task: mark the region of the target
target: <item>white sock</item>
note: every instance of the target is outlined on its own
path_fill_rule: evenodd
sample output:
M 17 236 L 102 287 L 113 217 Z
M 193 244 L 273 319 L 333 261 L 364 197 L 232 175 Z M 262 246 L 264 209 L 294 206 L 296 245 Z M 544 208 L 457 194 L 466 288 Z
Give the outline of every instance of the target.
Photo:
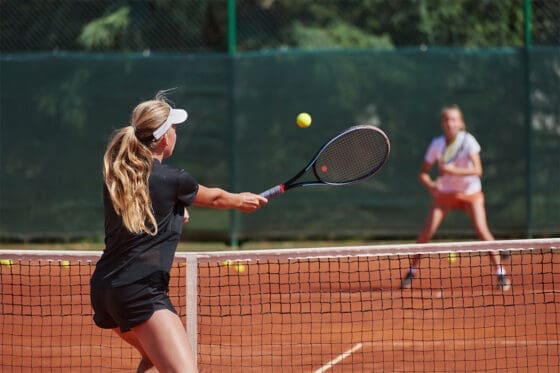
M 505 269 L 500 265 L 499 267 L 498 265 L 497 271 L 498 272 L 496 272 L 498 276 L 503 275 L 507 274 L 506 273 Z

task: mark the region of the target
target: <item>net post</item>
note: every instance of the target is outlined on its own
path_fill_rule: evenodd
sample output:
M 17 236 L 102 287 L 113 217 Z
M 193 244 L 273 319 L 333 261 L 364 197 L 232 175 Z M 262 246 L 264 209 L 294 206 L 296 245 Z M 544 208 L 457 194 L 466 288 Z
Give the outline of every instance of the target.
M 185 258 L 186 260 L 186 329 L 187 337 L 193 351 L 195 367 L 197 364 L 197 332 L 197 318 L 198 316 L 197 311 L 198 301 L 197 303 L 198 296 L 197 292 L 198 278 L 198 262 L 196 254 L 187 254 Z

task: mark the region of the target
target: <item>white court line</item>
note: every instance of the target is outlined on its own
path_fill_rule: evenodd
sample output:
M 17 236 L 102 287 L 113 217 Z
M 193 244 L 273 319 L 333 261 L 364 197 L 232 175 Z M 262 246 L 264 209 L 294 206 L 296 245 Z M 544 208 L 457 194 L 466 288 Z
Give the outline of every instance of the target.
M 539 346 L 552 346 L 556 345 L 560 346 L 560 340 L 532 340 L 514 339 L 492 340 L 470 339 L 464 340 L 449 338 L 448 340 L 428 341 L 404 341 L 382 342 L 367 342 L 367 346 L 379 348 L 393 347 L 402 348 L 413 348 L 420 349 L 437 347 L 435 348 L 447 347 L 447 349 L 453 349 L 457 347 L 471 348 L 480 347 L 525 347 L 529 348 Z
M 522 340 L 516 339 L 510 340 L 482 341 L 478 339 L 470 339 L 468 340 L 427 341 L 404 341 L 382 342 L 365 342 L 368 347 L 380 348 L 383 349 L 387 347 L 408 348 L 421 349 L 425 348 L 432 349 L 435 347 L 472 347 L 479 346 L 487 347 L 512 346 L 516 347 L 519 346 L 530 347 L 552 345 L 560 345 L 560 340 Z M 363 343 L 359 343 L 350 349 L 344 352 L 318 369 L 313 373 L 323 373 L 332 368 L 341 361 L 363 347 Z
M 362 343 L 359 343 L 355 345 L 355 346 L 348 350 L 344 352 L 318 369 L 313 372 L 316 373 L 321 373 L 325 372 L 344 359 L 349 356 L 356 351 L 362 348 Z

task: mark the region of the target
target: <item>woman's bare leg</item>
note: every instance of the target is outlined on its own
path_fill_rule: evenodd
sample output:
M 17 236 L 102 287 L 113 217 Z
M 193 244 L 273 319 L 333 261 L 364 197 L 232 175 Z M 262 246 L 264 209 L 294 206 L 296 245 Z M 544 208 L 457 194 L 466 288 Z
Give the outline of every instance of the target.
M 121 332 L 119 328 L 112 329 L 123 339 L 137 349 L 140 353 L 142 357 L 140 362 L 137 368 L 137 373 L 157 373 L 158 371 L 152 363 L 147 356 L 140 343 L 140 342 L 136 336 L 133 331 Z
M 433 205 L 430 210 L 426 219 L 423 229 L 419 235 L 416 242 L 419 243 L 425 243 L 429 242 L 436 232 L 449 210 Z M 413 257 L 410 263 L 409 269 L 401 284 L 401 288 L 410 288 L 412 280 L 415 274 L 414 272 L 419 268 L 421 257 L 420 253 Z
M 186 334 L 184 327 L 179 317 L 174 313 L 168 310 L 165 309 L 157 311 L 145 322 L 133 328 L 134 333 L 140 342 L 149 359 L 160 372 L 184 372 L 193 373 L 197 372 L 194 355 Z
M 496 240 L 492 234 L 489 229 L 487 222 L 486 213 L 484 203 L 484 199 L 478 199 L 468 206 L 466 210 L 467 214 L 471 220 L 477 234 L 480 240 L 489 241 Z M 500 257 L 498 253 L 492 250 L 489 254 L 493 264 L 496 269 L 501 265 Z
M 487 241 L 493 241 L 495 239 L 489 229 L 487 222 L 485 206 L 483 197 L 474 201 L 467 207 L 466 211 L 472 222 L 479 239 Z M 501 264 L 501 258 L 499 252 L 495 251 L 490 251 L 489 254 L 495 272 L 498 276 L 498 285 L 504 290 L 509 290 L 511 283 L 505 276 L 505 271 Z

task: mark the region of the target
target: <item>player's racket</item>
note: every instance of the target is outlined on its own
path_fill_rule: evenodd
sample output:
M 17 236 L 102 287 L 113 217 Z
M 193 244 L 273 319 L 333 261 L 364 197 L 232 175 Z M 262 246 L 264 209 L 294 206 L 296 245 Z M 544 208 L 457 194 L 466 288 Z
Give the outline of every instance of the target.
M 292 188 L 315 185 L 344 185 L 356 182 L 372 176 L 383 167 L 387 160 L 390 152 L 390 142 L 385 133 L 377 127 L 365 125 L 359 125 L 347 129 L 324 144 L 307 165 L 298 173 L 290 179 L 261 193 L 266 199 L 282 194 Z M 301 180 L 306 173 L 310 174 L 307 180 Z
M 457 135 L 453 142 L 446 146 L 442 156 L 442 161 L 446 164 L 453 162 L 457 157 L 462 149 L 465 143 L 466 135 L 466 131 L 460 131 Z

